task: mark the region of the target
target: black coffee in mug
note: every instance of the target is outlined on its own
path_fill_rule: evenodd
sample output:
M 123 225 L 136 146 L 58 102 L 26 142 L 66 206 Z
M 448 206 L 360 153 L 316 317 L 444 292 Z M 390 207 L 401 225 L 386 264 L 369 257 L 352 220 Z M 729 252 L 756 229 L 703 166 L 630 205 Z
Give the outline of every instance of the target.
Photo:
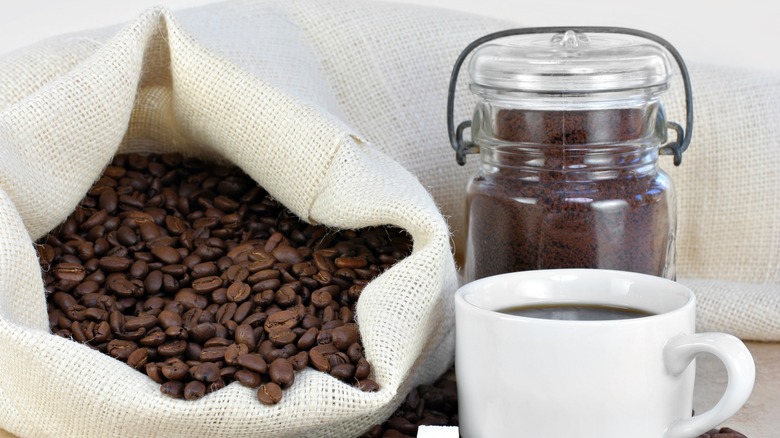
M 653 313 L 637 308 L 610 305 L 582 303 L 540 303 L 538 304 L 516 306 L 497 310 L 498 312 L 517 316 L 543 319 L 560 320 L 594 321 L 617 320 L 639 318 L 654 315 Z

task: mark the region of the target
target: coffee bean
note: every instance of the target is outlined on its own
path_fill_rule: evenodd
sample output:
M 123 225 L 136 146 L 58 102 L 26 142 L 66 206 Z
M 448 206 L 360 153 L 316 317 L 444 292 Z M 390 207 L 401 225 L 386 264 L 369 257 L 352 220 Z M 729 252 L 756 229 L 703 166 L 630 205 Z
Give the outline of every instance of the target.
M 121 272 L 127 269 L 133 261 L 124 257 L 114 256 L 106 256 L 99 259 L 99 264 L 100 268 L 107 272 Z
M 225 359 L 226 346 L 209 346 L 203 348 L 200 355 L 200 360 L 204 361 L 213 362 L 221 361 Z
M 219 368 L 217 365 L 211 362 L 205 362 L 192 368 L 191 373 L 193 378 L 200 381 L 209 383 L 217 381 L 220 377 Z
M 318 370 L 325 372 L 329 372 L 331 367 L 329 362 L 326 356 L 319 350 L 311 349 L 309 352 L 309 361 L 312 366 Z
M 250 301 L 246 301 L 237 306 L 232 319 L 237 323 L 240 324 L 250 315 L 254 308 L 254 304 Z
M 288 344 L 294 343 L 297 339 L 297 335 L 291 330 L 283 327 L 278 327 L 268 331 L 268 338 L 274 345 L 278 347 L 282 347 Z
M 168 357 L 173 357 L 178 356 L 182 354 L 186 351 L 187 345 L 187 341 L 179 339 L 159 345 L 157 348 L 158 352 L 161 356 Z
M 378 391 L 380 387 L 379 386 L 375 381 L 368 379 L 364 379 L 358 381 L 357 387 L 361 390 L 365 392 L 374 392 Z
M 330 305 L 332 301 L 332 297 L 330 293 L 326 290 L 322 289 L 319 289 L 312 292 L 311 301 L 312 305 L 320 309 L 322 309 Z
M 185 307 L 183 308 L 191 309 L 193 308 L 202 309 L 206 307 L 208 303 L 208 299 L 201 295 L 194 293 L 193 289 L 189 288 L 190 289 L 182 289 L 175 295 L 174 299 L 180 303 Z
M 53 271 L 55 278 L 59 280 L 63 280 L 75 282 L 81 282 L 86 277 L 86 272 L 84 268 L 81 264 L 75 263 L 61 263 L 56 265 Z
M 233 376 L 234 376 L 235 380 L 242 384 L 244 386 L 252 388 L 256 388 L 260 386 L 261 382 L 262 382 L 260 374 L 246 369 L 242 369 L 236 371 Z
M 256 337 L 254 333 L 254 329 L 248 324 L 241 324 L 236 327 L 234 334 L 236 344 L 244 344 L 251 350 L 255 349 L 257 341 Z
M 206 386 L 202 382 L 198 381 L 191 381 L 187 383 L 183 390 L 183 397 L 187 400 L 195 400 L 200 398 L 204 396 L 206 392 Z
M 268 366 L 266 362 L 260 354 L 252 353 L 247 354 L 239 355 L 236 362 L 238 365 L 246 369 L 256 372 L 260 374 L 264 374 L 267 370 Z
M 206 322 L 198 324 L 189 331 L 190 337 L 194 342 L 203 343 L 212 338 L 216 335 L 216 331 L 217 329 L 215 324 L 210 322 Z
M 175 398 L 184 398 L 184 383 L 180 381 L 176 380 L 172 380 L 166 382 L 161 385 L 160 389 L 162 393 L 170 397 Z
M 139 340 L 139 345 L 140 344 L 146 347 L 155 347 L 160 345 L 164 343 L 166 339 L 165 333 L 161 331 L 149 333 L 145 336 Z
M 236 281 L 230 285 L 227 289 L 226 296 L 228 301 L 235 302 L 241 302 L 245 300 L 249 297 L 251 292 L 251 288 L 248 284 L 238 281 Z
M 192 287 L 193 291 L 199 294 L 206 294 L 211 292 L 222 286 L 222 280 L 217 276 L 208 276 L 206 277 L 198 278 L 192 282 Z
M 337 349 L 345 351 L 354 343 L 358 342 L 359 338 L 357 327 L 351 324 L 347 324 L 333 329 L 331 336 L 331 341 Z
M 168 264 L 178 264 L 181 259 L 179 252 L 175 249 L 171 247 L 167 246 L 156 246 L 151 249 L 151 253 L 158 259 L 162 262 Z
M 238 357 L 249 353 L 249 347 L 245 344 L 232 344 L 226 347 L 224 355 L 225 362 L 229 365 L 238 365 Z
M 131 341 L 116 339 L 109 342 L 107 346 L 107 353 L 111 356 L 115 358 L 123 361 L 127 361 L 128 357 L 138 348 L 137 344 Z
M 257 393 L 258 400 L 262 403 L 268 405 L 277 404 L 281 400 L 282 396 L 282 388 L 277 384 L 273 382 L 268 382 L 259 386 Z
M 189 375 L 189 367 L 183 362 L 179 360 L 175 360 L 161 366 L 160 369 L 161 372 L 164 377 L 171 380 L 182 380 Z
M 304 369 L 308 366 L 309 362 L 309 357 L 307 351 L 301 351 L 289 358 L 289 360 L 295 371 L 300 371 Z
M 299 320 L 298 314 L 293 310 L 284 310 L 271 314 L 273 315 L 268 316 L 265 322 L 264 327 L 267 332 L 276 328 L 282 328 L 291 329 L 297 325 Z
M 159 313 L 157 319 L 159 324 L 161 328 L 166 329 L 171 327 L 180 326 L 183 324 L 181 315 L 173 311 L 168 310 L 164 310 Z
M 371 369 L 369 362 L 362 356 L 357 362 L 355 370 L 355 374 L 354 377 L 359 380 L 362 380 L 366 378 L 370 375 Z
M 174 278 L 180 278 L 186 274 L 188 270 L 186 266 L 181 264 L 172 264 L 170 265 L 166 265 L 161 267 L 160 269 L 164 275 L 163 283 L 165 280 L 165 274 Z
M 204 262 L 194 265 L 191 269 L 191 271 L 193 278 L 198 279 L 204 277 L 209 277 L 218 274 L 218 268 L 214 262 Z
M 187 229 L 187 225 L 185 221 L 178 217 L 170 215 L 165 216 L 165 224 L 166 228 L 171 235 L 180 235 Z

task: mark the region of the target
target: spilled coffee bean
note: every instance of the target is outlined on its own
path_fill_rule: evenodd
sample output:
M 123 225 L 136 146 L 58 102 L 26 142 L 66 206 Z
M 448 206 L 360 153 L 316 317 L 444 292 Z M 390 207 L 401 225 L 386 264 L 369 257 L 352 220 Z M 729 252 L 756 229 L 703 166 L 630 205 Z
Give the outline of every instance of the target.
M 269 405 L 280 402 L 284 389 L 294 385 L 295 373 L 306 368 L 318 369 L 365 391 L 377 391 L 354 318 L 354 307 L 365 285 L 411 252 L 411 239 L 404 231 L 390 227 L 337 231 L 309 224 L 297 218 L 236 167 L 208 165 L 202 161 L 173 154 L 129 155 L 117 155 L 75 210 L 60 226 L 36 242 L 46 290 L 50 329 L 54 334 L 80 342 L 122 361 L 160 384 L 162 394 L 193 401 L 234 381 L 257 390 L 258 400 Z
M 452 367 L 431 385 L 423 384 L 411 390 L 402 404 L 384 423 L 374 426 L 360 438 L 417 437 L 419 426 L 458 426 L 458 407 L 456 373 Z M 746 436 L 728 427 L 723 427 L 719 429 L 712 429 L 696 438 L 747 438 Z M 583 436 L 588 436 L 587 431 L 583 431 Z M 518 423 L 518 428 L 522 431 L 522 425 Z M 629 432 L 626 436 L 632 436 Z

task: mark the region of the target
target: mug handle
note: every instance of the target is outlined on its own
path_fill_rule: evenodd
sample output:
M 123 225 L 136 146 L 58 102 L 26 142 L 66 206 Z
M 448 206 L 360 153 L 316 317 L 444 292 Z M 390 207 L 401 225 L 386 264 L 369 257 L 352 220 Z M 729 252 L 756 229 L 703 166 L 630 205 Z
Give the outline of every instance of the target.
M 700 333 L 696 334 L 677 336 L 668 342 L 664 351 L 664 355 L 667 371 L 674 375 L 680 375 L 700 353 L 711 353 L 720 359 L 725 366 L 728 374 L 728 384 L 723 396 L 713 408 L 699 415 L 689 418 L 677 420 L 668 428 L 664 438 L 688 438 L 697 436 L 718 425 L 736 413 L 747 400 L 752 391 L 755 379 L 755 366 L 752 356 L 744 343 L 734 336 L 722 333 Z

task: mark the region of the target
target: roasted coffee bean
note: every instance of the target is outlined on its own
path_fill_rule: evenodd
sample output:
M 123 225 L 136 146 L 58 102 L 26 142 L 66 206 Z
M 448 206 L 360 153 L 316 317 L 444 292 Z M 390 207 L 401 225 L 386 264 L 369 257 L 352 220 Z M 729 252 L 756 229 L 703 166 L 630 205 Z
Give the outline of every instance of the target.
M 212 262 L 204 262 L 194 265 L 191 269 L 192 277 L 196 279 L 200 278 L 213 276 L 218 274 L 218 269 L 216 264 Z
M 170 397 L 175 398 L 184 398 L 184 389 L 185 385 L 183 382 L 176 380 L 172 380 L 166 382 L 161 385 L 160 389 L 162 393 Z
M 234 337 L 236 344 L 243 344 L 247 346 L 250 350 L 254 350 L 256 347 L 257 341 L 256 337 L 254 333 L 254 329 L 248 324 L 242 324 L 237 326 L 234 333 Z
M 81 282 L 86 277 L 86 270 L 81 264 L 73 263 L 60 263 L 52 270 L 56 279 L 75 282 Z
M 221 324 L 225 324 L 229 320 L 233 319 L 238 306 L 232 302 L 228 302 L 219 306 L 219 307 L 215 315 L 216 320 Z
M 220 378 L 219 367 L 215 364 L 211 362 L 205 362 L 201 364 L 196 366 L 191 369 L 191 374 L 194 379 L 199 381 L 212 383 L 217 381 Z
M 251 286 L 245 283 L 238 281 L 231 284 L 227 289 L 226 296 L 227 300 L 233 302 L 241 302 L 249 298 L 251 291 Z
M 200 398 L 204 396 L 206 392 L 206 386 L 202 382 L 198 381 L 191 381 L 187 383 L 183 390 L 183 397 L 187 400 L 195 400 Z
M 161 267 L 160 269 L 164 275 L 166 274 L 174 278 L 181 278 L 187 273 L 188 269 L 185 265 L 181 264 L 172 264 L 166 265 Z M 165 282 L 165 278 L 163 281 Z
M 238 365 L 238 357 L 249 353 L 249 347 L 245 344 L 232 344 L 227 346 L 225 350 L 224 357 L 225 362 L 229 365 Z
M 174 360 L 161 366 L 160 369 L 161 372 L 164 377 L 170 380 L 182 380 L 189 375 L 189 367 L 183 362 L 179 360 Z
M 331 367 L 329 362 L 326 356 L 319 350 L 311 349 L 309 352 L 309 361 L 312 366 L 318 370 L 325 372 L 329 372 Z
M 178 264 L 181 260 L 181 256 L 177 250 L 171 247 L 167 246 L 156 246 L 151 249 L 151 253 L 158 259 L 162 262 L 168 264 Z
M 378 391 L 380 387 L 379 387 L 378 383 L 370 379 L 364 379 L 358 381 L 357 387 L 361 390 L 365 392 L 374 392 Z
M 264 324 L 264 329 L 268 332 L 276 328 L 280 328 L 291 329 L 297 325 L 299 320 L 298 316 L 294 310 L 284 310 L 271 314 L 273 315 L 268 316 Z
M 291 363 L 287 360 L 283 358 L 278 358 L 271 363 L 268 367 L 269 376 L 273 382 L 278 384 L 281 388 L 288 388 L 294 383 L 294 370 Z
M 175 327 L 182 326 L 183 323 L 181 315 L 175 312 L 168 310 L 164 310 L 160 312 L 157 318 L 158 323 L 161 328 L 165 330 L 171 327 Z
M 233 375 L 236 381 L 237 381 L 243 385 L 251 388 L 255 388 L 259 387 L 262 381 L 260 374 L 246 369 L 242 369 L 236 371 Z
M 187 341 L 179 339 L 174 341 L 168 342 L 158 346 L 157 348 L 158 352 L 161 356 L 168 357 L 173 357 L 178 356 L 182 354 L 186 351 L 187 345 Z
M 166 379 L 162 374 L 161 369 L 161 364 L 155 363 L 147 363 L 144 368 L 146 373 L 151 379 L 160 384 L 165 383 Z
M 107 353 L 111 356 L 115 358 L 126 362 L 128 358 L 138 347 L 135 342 L 124 340 L 116 339 L 109 342 L 107 346 Z
M 161 331 L 149 333 L 145 336 L 139 340 L 139 345 L 140 344 L 146 347 L 155 347 L 160 345 L 164 343 L 166 339 L 165 333 Z
M 355 366 L 351 364 L 347 363 L 343 363 L 330 368 L 330 375 L 340 380 L 348 381 L 355 376 Z
M 203 348 L 200 355 L 200 360 L 210 362 L 214 362 L 221 361 L 225 359 L 226 346 L 209 346 Z
M 283 394 L 282 389 L 279 385 L 273 382 L 268 382 L 259 386 L 257 393 L 258 400 L 263 404 L 270 405 L 278 403 L 281 399 Z
M 132 260 L 125 257 L 117 256 L 104 256 L 99 259 L 99 265 L 101 269 L 107 272 L 121 272 L 127 269 L 131 264 Z
M 295 342 L 298 336 L 291 330 L 283 327 L 278 327 L 268 331 L 268 338 L 274 345 L 278 347 L 282 347 L 288 344 L 291 344 Z
M 125 317 L 124 325 L 126 331 L 132 331 L 136 330 L 140 328 L 149 329 L 157 324 L 157 318 L 152 315 L 144 314 L 136 317 Z
M 250 354 L 239 355 L 236 362 L 238 365 L 246 369 L 256 372 L 260 374 L 264 374 L 267 370 L 268 366 L 266 362 L 260 354 L 252 353 L 248 353 Z
M 309 363 L 309 359 L 307 351 L 301 351 L 289 358 L 289 360 L 293 367 L 295 371 L 300 371 L 306 368 Z
M 297 344 L 298 348 L 302 350 L 307 350 L 316 344 L 317 337 L 320 331 L 315 327 L 311 327 L 298 339 Z
M 254 304 L 250 301 L 246 301 L 238 305 L 232 319 L 237 323 L 240 324 L 250 315 L 254 308 Z
M 355 373 L 354 377 L 359 380 L 362 380 L 366 378 L 370 375 L 371 369 L 369 362 L 362 356 L 356 363 Z
M 144 287 L 147 294 L 153 294 L 158 292 L 162 289 L 163 279 L 163 273 L 158 270 L 154 270 L 149 273 L 144 280 Z
M 280 262 L 285 263 L 293 264 L 302 262 L 303 258 L 298 251 L 294 248 L 288 245 L 280 245 L 273 249 L 271 252 L 274 258 Z
M 217 276 L 209 276 L 203 277 L 197 279 L 192 282 L 192 287 L 193 291 L 199 294 L 206 294 L 211 292 L 222 286 L 222 279 Z
M 187 228 L 187 223 L 182 219 L 178 217 L 170 215 L 165 216 L 165 224 L 166 228 L 171 235 L 181 235 Z
M 189 339 L 195 342 L 201 343 L 201 344 L 214 337 L 216 334 L 217 329 L 215 324 L 210 322 L 206 322 L 195 325 L 192 329 L 189 330 Z

